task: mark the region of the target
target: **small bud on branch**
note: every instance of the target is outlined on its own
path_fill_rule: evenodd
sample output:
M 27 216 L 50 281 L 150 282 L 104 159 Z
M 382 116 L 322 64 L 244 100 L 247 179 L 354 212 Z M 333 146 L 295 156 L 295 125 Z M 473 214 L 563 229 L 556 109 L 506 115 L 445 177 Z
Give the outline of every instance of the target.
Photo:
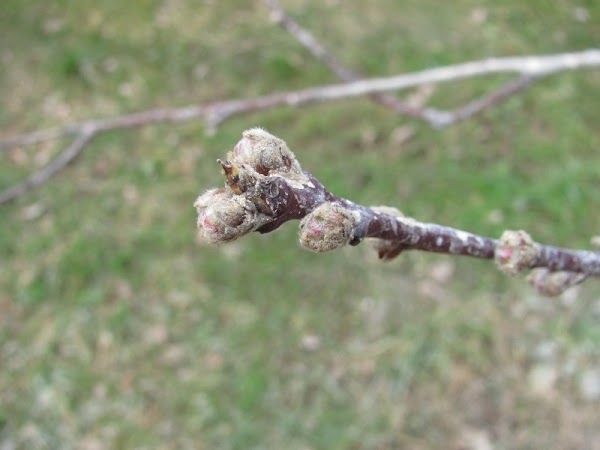
M 578 272 L 559 271 L 553 272 L 545 268 L 536 268 L 531 271 L 527 278 L 528 282 L 541 294 L 545 296 L 552 297 L 560 295 L 567 289 L 584 281 L 588 276 L 587 274 L 577 273 Z
M 309 172 L 303 171 L 294 154 L 284 141 L 259 128 L 253 128 L 245 132 L 225 161 L 218 160 L 226 180 L 225 188 L 213 189 L 198 197 L 194 205 L 198 212 L 197 224 L 202 237 L 211 244 L 231 241 L 251 231 L 271 232 L 289 220 L 300 220 L 300 245 L 316 252 L 326 252 L 348 245 L 356 245 L 366 238 L 370 238 L 381 259 L 392 259 L 405 250 L 418 250 L 495 260 L 500 270 L 512 276 L 538 267 L 546 270 L 533 272 L 529 280 L 541 294 L 555 295 L 593 275 L 600 276 L 600 253 L 588 251 L 563 249 L 536 243 L 525 231 L 505 231 L 499 240 L 470 233 L 441 225 L 419 222 L 390 207 L 366 207 L 333 195 Z
M 524 231 L 513 231 L 507 230 L 502 235 L 497 245 L 495 252 L 495 259 L 498 266 L 504 273 L 514 276 L 531 267 L 538 255 L 538 250 L 533 240 L 529 234 Z
M 307 249 L 317 252 L 325 252 L 334 250 L 342 247 L 348 244 L 353 238 L 353 233 L 356 217 L 348 210 L 336 203 L 326 202 L 321 205 L 302 219 L 299 226 L 300 230 L 299 237 L 300 244 Z
M 243 132 L 243 137 L 236 145 L 233 151 L 228 153 L 228 160 L 233 163 L 241 165 L 245 164 L 255 169 L 259 174 L 266 175 L 272 172 L 282 173 L 292 173 L 301 174 L 302 170 L 295 156 L 284 141 L 259 128 L 254 128 Z

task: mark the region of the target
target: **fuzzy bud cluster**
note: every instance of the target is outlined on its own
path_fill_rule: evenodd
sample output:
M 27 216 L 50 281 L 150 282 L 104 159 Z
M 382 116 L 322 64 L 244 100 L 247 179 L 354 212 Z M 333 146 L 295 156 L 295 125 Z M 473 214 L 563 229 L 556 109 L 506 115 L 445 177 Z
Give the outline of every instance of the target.
M 210 190 L 198 197 L 194 204 L 198 214 L 197 225 L 201 238 L 209 243 L 215 244 L 232 241 L 261 226 L 264 222 L 264 218 L 256 209 L 253 203 L 242 196 L 235 195 L 230 189 L 219 188 Z
M 251 231 L 257 230 L 273 220 L 273 212 L 267 200 L 271 200 L 279 194 L 273 181 L 274 177 L 282 177 L 290 185 L 301 189 L 305 186 L 314 187 L 293 154 L 284 141 L 259 128 L 243 131 L 242 138 L 228 155 L 226 161 L 217 160 L 225 177 L 226 185 L 225 189 L 212 189 L 199 196 L 194 204 L 198 214 L 197 224 L 200 237 L 209 243 L 215 244 L 232 241 Z
M 516 275 L 530 268 L 537 257 L 539 250 L 535 243 L 529 234 L 524 231 L 513 231 L 507 230 L 502 235 L 496 247 L 494 257 L 497 265 L 503 272 L 509 275 Z
M 353 238 L 356 219 L 352 212 L 337 203 L 327 202 L 321 205 L 301 220 L 300 225 L 299 240 L 301 245 L 310 250 L 317 252 L 326 252 L 334 250 L 347 245 Z

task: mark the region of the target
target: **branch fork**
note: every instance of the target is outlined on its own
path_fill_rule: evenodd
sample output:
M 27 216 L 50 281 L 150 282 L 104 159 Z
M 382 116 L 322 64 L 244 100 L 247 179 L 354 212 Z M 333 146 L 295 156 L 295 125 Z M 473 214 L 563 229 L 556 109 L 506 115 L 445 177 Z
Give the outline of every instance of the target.
M 405 216 L 397 209 L 383 206 L 367 207 L 333 195 L 310 173 L 304 170 L 285 142 L 259 127 L 243 131 L 242 138 L 228 155 L 225 161 L 218 160 L 225 179 L 225 187 L 212 189 L 199 196 L 194 204 L 198 214 L 197 224 L 201 238 L 212 244 L 229 242 L 253 231 L 268 233 L 290 220 L 299 220 L 299 242 L 303 247 L 316 252 L 327 252 L 349 245 L 357 245 L 367 237 L 382 260 L 392 259 L 405 250 L 418 250 L 495 260 L 499 269 L 510 276 L 533 270 L 528 278 L 530 282 L 541 294 L 553 296 L 593 275 L 600 276 L 600 253 L 588 251 L 563 249 L 536 243 L 525 231 L 505 231 L 499 240 L 440 225 L 420 222 Z
M 545 76 L 567 70 L 600 67 L 600 49 L 591 49 L 586 51 L 551 55 L 495 58 L 430 69 L 384 78 L 358 79 L 354 74 L 343 68 L 330 56 L 324 59 L 328 66 L 343 79 L 345 83 L 270 94 L 259 97 L 234 99 L 180 107 L 151 109 L 104 119 L 93 119 L 60 127 L 36 131 L 7 139 L 0 139 L 0 151 L 21 146 L 29 146 L 67 136 L 75 136 L 71 144 L 50 163 L 18 184 L 0 192 L 0 205 L 13 201 L 29 191 L 42 185 L 63 169 L 86 149 L 91 140 L 97 135 L 113 130 L 125 129 L 161 123 L 179 123 L 196 119 L 204 119 L 207 133 L 212 133 L 222 122 L 236 116 L 286 105 L 297 107 L 316 103 L 369 95 L 376 101 L 402 115 L 424 120 L 435 128 L 442 128 L 467 119 L 511 97 Z M 499 89 L 479 99 L 474 100 L 453 111 L 444 111 L 416 106 L 398 100 L 385 91 L 398 91 L 466 78 L 501 73 L 518 73 L 520 76 Z M 301 40 L 317 58 L 323 54 L 313 39 L 313 46 Z M 276 0 L 268 0 L 274 6 Z M 283 23 L 291 23 L 289 18 Z

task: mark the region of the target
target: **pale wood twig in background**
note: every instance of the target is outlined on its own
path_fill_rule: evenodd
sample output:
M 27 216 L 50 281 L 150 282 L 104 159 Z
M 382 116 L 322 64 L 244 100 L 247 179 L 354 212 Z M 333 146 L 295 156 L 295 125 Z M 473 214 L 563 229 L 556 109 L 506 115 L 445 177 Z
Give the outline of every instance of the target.
M 10 202 L 32 189 L 41 185 L 57 173 L 83 151 L 93 136 L 111 130 L 139 127 L 159 123 L 179 123 L 203 118 L 207 129 L 210 133 L 224 121 L 238 115 L 283 106 L 300 106 L 322 102 L 408 89 L 413 87 L 500 73 L 521 73 L 521 79 L 507 89 L 494 95 L 502 97 L 520 89 L 523 84 L 529 83 L 534 79 L 559 72 L 600 66 L 600 49 L 591 49 L 579 52 L 548 55 L 494 58 L 435 68 L 391 77 L 375 78 L 272 94 L 260 97 L 221 101 L 204 104 L 170 108 L 159 108 L 110 118 L 89 120 L 65 126 L 36 131 L 0 141 L 0 150 L 31 145 L 71 135 L 78 136 L 56 159 L 21 183 L 0 193 L 0 204 Z M 494 101 L 493 95 L 466 106 L 475 111 Z
M 316 40 L 310 32 L 300 26 L 298 23 L 291 19 L 279 4 L 277 0 L 264 0 L 265 4 L 271 9 L 273 20 L 293 36 L 314 56 L 321 61 L 335 73 L 341 80 L 349 82 L 359 80 L 361 77 L 345 67 Z M 397 113 L 418 119 L 427 120 L 429 116 L 434 117 L 440 112 L 433 109 L 424 109 L 399 100 L 393 96 L 388 94 L 375 93 L 369 96 L 375 101 L 397 112 Z
M 425 121 L 434 128 L 444 128 L 468 119 L 506 100 L 527 88 L 543 76 L 522 75 L 494 91 L 451 111 L 447 111 L 429 107 L 420 107 L 399 100 L 392 95 L 376 93 L 370 95 L 375 101 L 397 112 L 398 114 Z M 342 65 L 339 61 L 320 44 L 310 32 L 302 27 L 287 14 L 277 0 L 264 0 L 265 4 L 271 9 L 273 20 L 289 33 L 313 55 L 331 69 L 343 81 L 355 81 L 362 78 Z

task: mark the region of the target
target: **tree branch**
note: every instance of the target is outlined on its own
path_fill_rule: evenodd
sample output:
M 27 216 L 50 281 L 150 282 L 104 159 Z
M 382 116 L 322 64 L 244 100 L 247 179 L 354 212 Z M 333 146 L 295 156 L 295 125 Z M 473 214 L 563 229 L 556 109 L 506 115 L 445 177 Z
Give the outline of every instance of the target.
M 448 111 L 432 108 L 422 108 L 399 100 L 391 95 L 377 93 L 369 95 L 375 101 L 395 111 L 400 114 L 425 121 L 434 128 L 444 128 L 468 119 L 506 100 L 529 87 L 535 81 L 543 77 L 542 75 L 536 76 L 525 75 L 509 82 L 497 90 L 486 95 L 479 99 L 474 100 L 461 107 Z M 356 81 L 361 77 L 345 67 L 317 41 L 311 33 L 302 27 L 289 16 L 276 0 L 264 0 L 265 4 L 270 8 L 273 20 L 290 34 L 314 56 L 321 61 L 343 81 Z
M 342 80 L 348 82 L 359 80 L 361 77 L 345 67 L 316 40 L 313 35 L 288 16 L 277 0 L 264 0 L 264 2 L 271 11 L 273 20 L 283 29 L 289 33 L 314 56 L 325 64 L 335 74 Z M 400 114 L 414 118 L 428 121 L 428 114 L 435 116 L 439 111 L 432 109 L 423 110 L 420 108 L 399 100 L 392 95 L 386 94 L 375 93 L 370 95 L 373 100 L 395 111 Z
M 600 276 L 600 252 L 564 249 L 535 243 L 528 234 L 522 231 L 506 231 L 499 240 L 440 225 L 420 222 L 404 216 L 397 209 L 386 207 L 367 207 L 336 196 L 330 192 L 309 172 L 304 171 L 285 142 L 261 129 L 252 129 L 244 132 L 242 138 L 224 162 L 219 160 L 227 183 L 225 189 L 213 189 L 199 196 L 194 205 L 198 212 L 198 226 L 201 237 L 209 243 L 217 244 L 234 240 L 252 231 L 269 233 L 288 221 L 300 219 L 300 242 L 304 247 L 317 252 L 326 252 L 348 245 L 357 245 L 368 237 L 381 259 L 391 259 L 406 250 L 418 250 L 495 260 L 502 272 L 513 275 L 536 268 L 543 268 L 544 272 L 536 271 L 530 279 L 533 285 L 544 295 L 557 295 L 572 285 L 582 282 L 587 276 Z
M 479 76 L 503 73 L 519 73 L 524 77 L 520 84 L 513 86 L 517 89 L 531 79 L 563 71 L 587 68 L 600 66 L 600 49 L 591 49 L 580 52 L 538 56 L 495 58 L 436 68 L 390 77 L 368 79 L 272 94 L 254 98 L 246 98 L 175 108 L 160 108 L 104 119 L 90 120 L 61 127 L 32 132 L 6 140 L 0 141 L 0 150 L 29 145 L 70 135 L 76 135 L 80 138 L 88 133 L 94 135 L 111 130 L 137 127 L 166 122 L 177 123 L 203 118 L 209 133 L 226 120 L 242 114 L 274 108 L 280 106 L 300 106 L 397 90 L 402 90 L 422 85 L 445 82 Z M 20 185 L 0 193 L 0 204 L 13 200 L 29 190 L 42 184 L 51 177 L 44 175 L 36 174 Z M 67 165 L 61 161 L 65 154 L 72 160 L 84 149 L 80 148 L 72 157 L 70 148 L 62 152 L 59 160 L 48 165 L 53 169 L 48 172 L 52 175 Z M 469 107 L 474 111 L 496 101 L 495 97 Z M 438 121 L 447 119 L 437 117 Z M 82 146 L 87 145 L 87 139 Z
M 31 145 L 71 134 L 77 134 L 84 128 L 95 128 L 97 132 L 142 126 L 163 122 L 177 123 L 202 118 L 206 120 L 210 126 L 216 126 L 235 115 L 283 106 L 301 106 L 316 103 L 355 97 L 388 91 L 403 90 L 422 85 L 445 82 L 486 75 L 505 73 L 519 73 L 529 78 L 553 74 L 559 72 L 587 68 L 600 67 L 600 49 L 591 49 L 580 52 L 546 55 L 492 58 L 425 70 L 391 77 L 374 78 L 272 94 L 260 97 L 223 101 L 200 105 L 194 105 L 178 108 L 159 108 L 106 119 L 91 120 L 65 126 L 38 131 L 0 141 L 0 150 L 5 150 L 13 147 Z
M 29 191 L 43 184 L 65 167 L 79 155 L 93 138 L 97 132 L 96 130 L 83 127 L 74 141 L 56 158 L 50 163 L 40 170 L 27 178 L 22 182 L 6 190 L 0 192 L 0 204 L 6 203 L 15 199 Z
M 431 126 L 439 128 L 443 128 L 466 120 L 479 114 L 484 111 L 493 107 L 507 100 L 518 93 L 523 91 L 529 87 L 536 81 L 544 77 L 544 75 L 521 75 L 523 76 L 510 81 L 494 91 L 478 99 L 472 101 L 463 106 L 451 111 L 443 112 Z

